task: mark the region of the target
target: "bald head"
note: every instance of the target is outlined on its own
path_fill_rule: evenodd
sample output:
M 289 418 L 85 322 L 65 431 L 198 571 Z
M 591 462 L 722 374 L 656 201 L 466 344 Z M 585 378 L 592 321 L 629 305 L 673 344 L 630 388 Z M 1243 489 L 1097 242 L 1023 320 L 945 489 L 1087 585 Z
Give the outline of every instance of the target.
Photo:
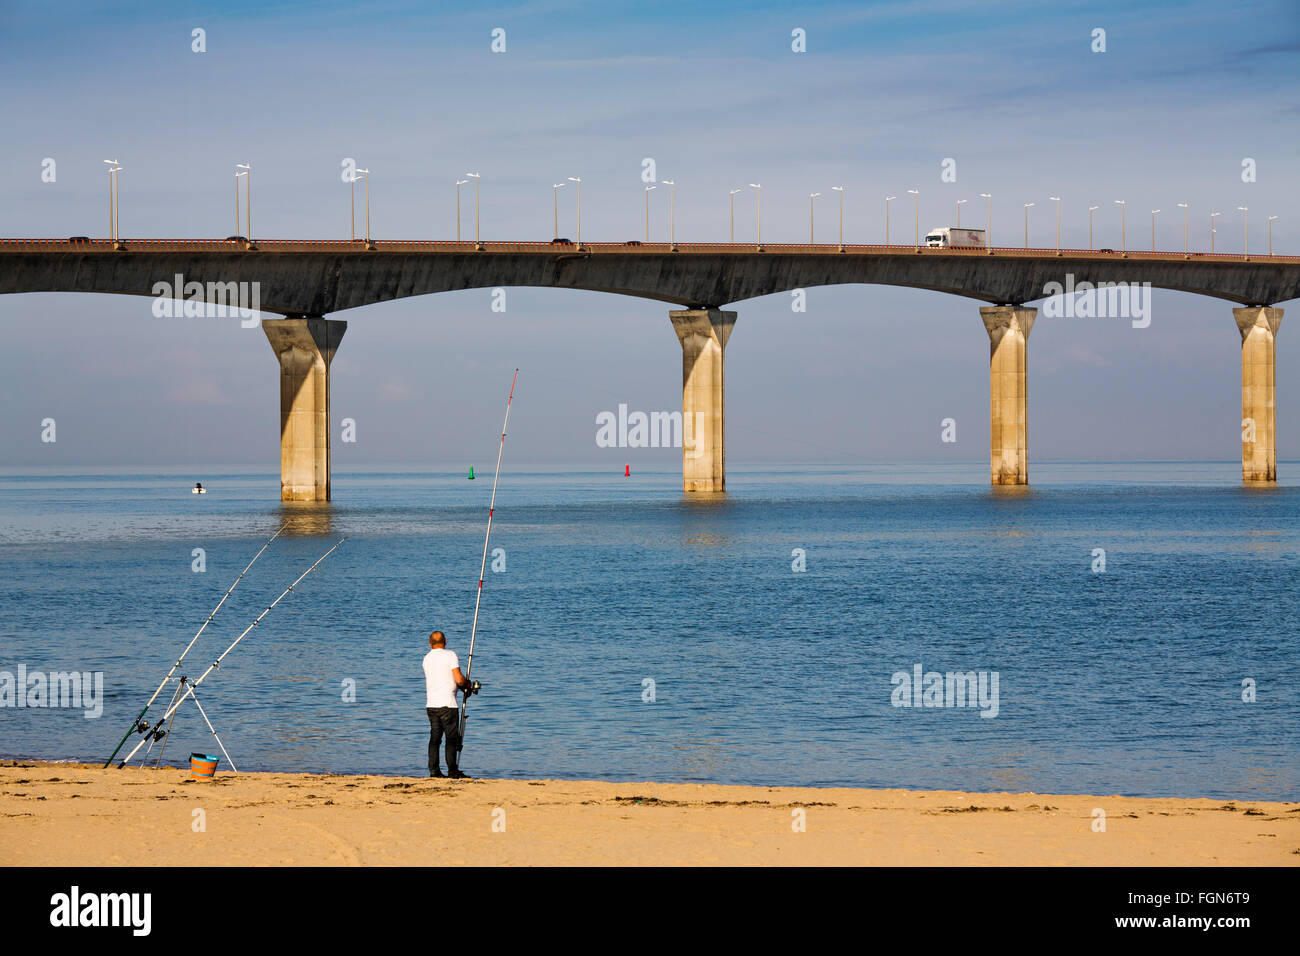
M 429 644 L 432 649 L 445 648 L 446 640 L 444 633 L 439 630 L 434 630 L 429 637 Z

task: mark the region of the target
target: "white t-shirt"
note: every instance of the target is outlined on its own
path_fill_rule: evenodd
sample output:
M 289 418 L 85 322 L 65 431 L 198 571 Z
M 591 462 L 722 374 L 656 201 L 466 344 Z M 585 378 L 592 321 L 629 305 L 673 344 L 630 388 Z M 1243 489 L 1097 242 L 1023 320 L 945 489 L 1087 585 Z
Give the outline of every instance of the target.
M 457 702 L 455 698 L 456 684 L 452 672 L 460 666 L 456 653 L 445 648 L 430 650 L 423 660 L 423 668 L 426 680 L 427 698 L 427 708 L 457 707 Z

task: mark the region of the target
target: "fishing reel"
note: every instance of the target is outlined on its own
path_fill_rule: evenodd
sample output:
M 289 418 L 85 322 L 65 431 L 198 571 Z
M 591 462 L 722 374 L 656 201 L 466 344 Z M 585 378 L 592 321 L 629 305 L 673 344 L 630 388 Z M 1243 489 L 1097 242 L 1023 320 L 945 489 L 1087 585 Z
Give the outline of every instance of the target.
M 151 725 L 145 721 L 139 721 L 133 732 L 145 735 L 145 740 L 159 740 L 168 733 L 163 727 L 163 723 L 161 720 L 155 725 Z
M 462 691 L 465 698 L 477 694 L 481 691 L 481 682 L 477 680 L 472 680 L 468 687 L 463 688 Z

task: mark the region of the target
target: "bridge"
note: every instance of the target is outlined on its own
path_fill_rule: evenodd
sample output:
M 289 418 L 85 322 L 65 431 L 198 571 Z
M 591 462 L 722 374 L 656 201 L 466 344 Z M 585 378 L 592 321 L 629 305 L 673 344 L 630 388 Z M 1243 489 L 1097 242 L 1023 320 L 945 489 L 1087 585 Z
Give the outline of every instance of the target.
M 1300 297 L 1300 257 L 1040 248 L 949 249 L 906 246 L 815 244 L 388 241 L 0 239 L 0 294 L 56 291 L 172 297 L 232 306 L 231 288 L 256 289 L 256 309 L 284 316 L 261 323 L 281 366 L 281 487 L 283 500 L 330 500 L 329 366 L 348 324 L 327 315 L 405 297 L 476 288 L 541 287 L 587 290 L 653 299 L 679 307 L 668 313 L 683 351 L 683 489 L 687 492 L 725 491 L 724 351 L 738 314 L 723 306 L 777 292 L 835 284 L 884 284 L 944 292 L 981 300 L 980 315 L 990 338 L 991 482 L 996 485 L 1027 485 L 1027 341 L 1038 312 L 1024 303 L 1045 298 L 1053 284 L 1138 284 L 1214 297 L 1238 304 L 1232 311 L 1242 339 L 1243 481 L 1276 481 L 1275 338 L 1284 312 L 1276 304 Z

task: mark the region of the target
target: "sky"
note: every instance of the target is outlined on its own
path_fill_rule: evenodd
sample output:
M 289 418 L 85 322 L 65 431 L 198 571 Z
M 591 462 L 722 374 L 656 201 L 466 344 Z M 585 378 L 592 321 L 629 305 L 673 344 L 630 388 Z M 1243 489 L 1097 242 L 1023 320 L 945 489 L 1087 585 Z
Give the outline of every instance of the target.
M 811 192 L 817 192 L 817 241 L 836 240 L 838 185 L 844 186 L 845 241 L 881 242 L 888 194 L 893 238 L 953 223 L 962 198 L 962 225 L 984 226 L 989 192 L 994 245 L 1022 243 L 1027 202 L 1031 245 L 1052 246 L 1060 195 L 1062 244 L 1086 248 L 1091 204 L 1097 246 L 1119 246 L 1119 199 L 1126 200 L 1128 246 L 1149 248 L 1154 208 L 1159 248 L 1181 248 L 1187 202 L 1191 248 L 1208 249 L 1211 211 L 1219 211 L 1216 249 L 1240 252 L 1248 206 L 1251 250 L 1263 252 L 1271 215 L 1275 252 L 1300 255 L 1300 8 L 1292 2 L 1194 3 L 568 3 L 156 3 L 36 5 L 0 0 L 0 237 L 107 235 L 107 158 L 119 159 L 123 237 L 224 237 L 234 230 L 234 164 L 253 164 L 253 235 L 264 238 L 348 237 L 347 159 L 371 170 L 372 233 L 379 238 L 455 238 L 456 180 L 480 172 L 482 234 L 489 239 L 550 239 L 554 183 L 583 178 L 583 239 L 626 240 L 644 235 L 644 160 L 676 184 L 676 236 L 683 241 L 726 241 L 731 188 L 736 188 L 736 239 L 755 235 L 755 182 L 763 187 L 763 239 L 805 242 Z M 675 469 L 679 450 L 598 448 L 596 418 L 602 411 L 680 409 L 682 361 L 664 303 L 588 292 L 509 288 L 502 313 L 486 289 L 406 299 L 339 313 L 350 325 L 333 364 L 334 472 L 392 464 L 450 469 L 492 457 L 512 369 L 521 367 L 509 449 L 517 466 Z M 157 319 L 147 298 L 34 293 L 0 298 L 0 467 L 250 464 L 273 472 L 278 461 L 278 365 L 262 332 L 229 319 Z M 974 299 L 882 285 L 810 288 L 803 313 L 786 293 L 743 302 L 726 354 L 727 463 L 970 461 L 975 475 L 988 463 L 988 340 Z M 1035 460 L 1234 460 L 1240 451 L 1240 340 L 1228 302 L 1155 289 L 1147 329 L 1116 319 L 1038 319 L 1029 341 L 1030 459 Z M 1300 334 L 1284 319 L 1277 348 L 1279 458 L 1300 460 Z M 651 235 L 667 238 L 668 188 L 651 192 Z M 561 235 L 576 234 L 576 195 L 572 184 L 559 191 Z M 462 187 L 462 229 L 473 230 L 473 187 Z M 356 421 L 356 442 L 338 441 L 342 418 Z M 40 441 L 44 418 L 57 420 L 57 443 Z M 957 442 L 941 442 L 943 419 L 956 420 Z M 505 52 L 492 51 L 495 29 L 504 30 Z

